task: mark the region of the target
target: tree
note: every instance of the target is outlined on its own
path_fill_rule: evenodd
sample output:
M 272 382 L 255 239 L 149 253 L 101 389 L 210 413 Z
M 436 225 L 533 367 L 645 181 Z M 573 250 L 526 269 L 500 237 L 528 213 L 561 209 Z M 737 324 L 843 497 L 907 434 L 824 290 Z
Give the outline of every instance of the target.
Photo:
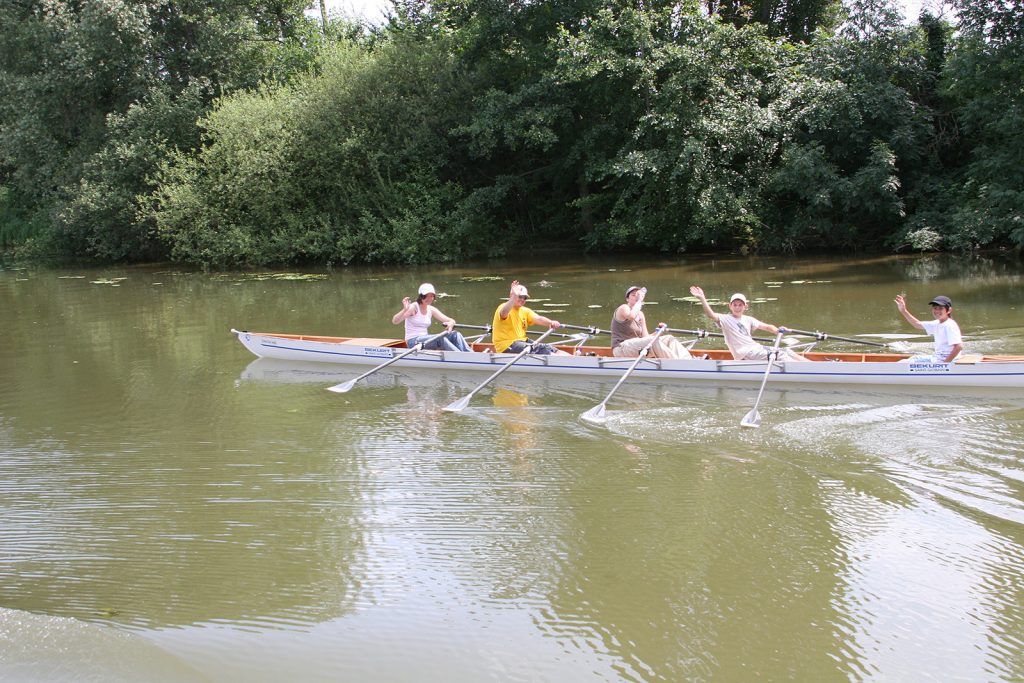
M 23 215 L 36 217 L 35 224 L 53 227 L 44 238 L 64 252 L 110 259 L 153 257 L 161 251 L 150 225 L 140 221 L 139 199 L 152 190 L 151 175 L 168 151 L 197 144 L 195 121 L 217 96 L 270 78 L 282 81 L 314 64 L 311 52 L 293 47 L 307 40 L 313 26 L 303 15 L 305 0 L 248 1 L 222 0 L 19 0 L 0 5 L 0 100 L 0 184 L 7 187 L 8 200 Z M 182 117 L 192 117 L 191 126 L 181 124 Z M 164 129 L 152 124 L 160 120 L 169 125 Z

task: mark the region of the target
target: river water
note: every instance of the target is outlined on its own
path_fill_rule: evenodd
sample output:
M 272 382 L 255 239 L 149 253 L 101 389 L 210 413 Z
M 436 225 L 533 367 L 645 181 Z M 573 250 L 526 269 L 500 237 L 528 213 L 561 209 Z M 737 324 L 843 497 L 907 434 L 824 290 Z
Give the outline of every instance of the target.
M 874 340 L 898 339 L 912 351 L 931 348 L 897 313 L 892 296 L 904 291 L 920 318 L 935 294 L 949 295 L 971 352 L 1024 353 L 1024 266 L 1015 258 L 586 259 L 576 256 L 543 262 L 478 264 L 430 269 L 350 269 L 294 273 L 200 273 L 168 268 L 0 270 L 0 315 L 6 332 L 0 351 L 0 681 L 780 681 L 1020 681 L 1024 677 L 1024 396 L 1004 393 L 945 395 L 906 390 L 768 387 L 760 405 L 761 429 L 738 428 L 758 388 L 625 384 L 608 406 L 607 426 L 589 426 L 578 417 L 605 397 L 612 385 L 505 374 L 458 415 L 441 410 L 483 381 L 480 374 L 382 371 L 346 395 L 323 390 L 366 369 L 254 361 L 229 329 L 355 336 L 400 336 L 390 317 L 423 280 L 436 285 L 441 309 L 465 323 L 486 325 L 514 277 L 530 286 L 533 307 L 567 323 L 606 325 L 629 284 L 648 286 L 648 319 L 684 328 L 707 327 L 686 289 L 695 282 L 719 300 L 741 290 L 753 299 L 751 314 L 769 322 Z

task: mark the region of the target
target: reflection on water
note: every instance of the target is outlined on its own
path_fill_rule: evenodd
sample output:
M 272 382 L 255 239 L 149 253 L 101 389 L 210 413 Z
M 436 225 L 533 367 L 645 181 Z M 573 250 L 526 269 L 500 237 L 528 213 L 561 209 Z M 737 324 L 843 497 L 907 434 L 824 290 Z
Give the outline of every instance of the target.
M 177 657 L 161 649 L 139 636 L 120 629 L 91 624 L 75 619 L 33 614 L 0 608 L 0 680 L 22 683 L 52 683 L 56 681 L 101 681 L 105 683 L 136 683 L 143 680 L 152 683 L 210 683 L 210 679 L 204 676 Z M 42 652 L 54 653 L 60 656 L 39 657 Z
M 8 323 L 7 345 L 0 347 L 0 680 L 8 680 L 12 661 L 36 681 L 72 662 L 91 672 L 88 651 L 103 649 L 108 680 L 324 681 L 859 680 L 1013 680 L 1022 678 L 1024 517 L 1024 398 L 982 391 L 938 399 L 918 390 L 767 387 L 760 405 L 761 429 L 739 428 L 758 388 L 623 383 L 600 429 L 579 420 L 615 383 L 503 374 L 458 415 L 442 411 L 487 378 L 481 373 L 381 370 L 344 395 L 324 391 L 366 369 L 252 360 L 227 330 L 233 326 L 289 332 L 351 333 L 356 310 L 365 335 L 388 336 L 394 305 L 426 278 L 452 296 L 443 308 L 462 321 L 485 323 L 513 275 L 564 308 L 567 321 L 602 325 L 628 284 L 647 284 L 657 317 L 683 328 L 700 327 L 699 309 L 680 299 L 695 280 L 721 294 L 742 290 L 767 299 L 754 315 L 808 329 L 887 335 L 910 333 L 890 302 L 896 290 L 924 302 L 940 290 L 958 301 L 958 319 L 978 351 L 1021 353 L 1024 331 L 1012 314 L 1022 297 L 1019 269 L 998 261 L 726 259 L 393 271 L 349 270 L 316 280 L 272 280 L 136 269 L 102 273 L 0 272 L 0 313 Z M 91 284 L 120 277 L 119 287 Z

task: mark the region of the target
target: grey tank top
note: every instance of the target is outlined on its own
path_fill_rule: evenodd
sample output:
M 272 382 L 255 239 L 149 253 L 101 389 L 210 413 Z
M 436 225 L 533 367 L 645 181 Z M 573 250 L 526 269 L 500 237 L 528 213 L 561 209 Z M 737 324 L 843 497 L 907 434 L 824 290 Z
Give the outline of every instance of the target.
M 616 348 L 625 340 L 643 336 L 645 317 L 642 311 L 637 320 L 630 318 L 623 322 L 621 322 L 613 315 L 610 328 L 611 330 L 611 349 Z

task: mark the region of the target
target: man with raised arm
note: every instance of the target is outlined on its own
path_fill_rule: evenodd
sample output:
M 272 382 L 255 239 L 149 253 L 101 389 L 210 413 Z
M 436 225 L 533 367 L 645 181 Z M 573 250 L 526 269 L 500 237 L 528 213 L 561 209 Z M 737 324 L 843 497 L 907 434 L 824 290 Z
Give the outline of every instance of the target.
M 764 330 L 774 335 L 787 332 L 786 328 L 765 323 L 746 314 L 748 303 L 746 296 L 741 293 L 735 293 L 730 297 L 729 314 L 721 314 L 714 311 L 709 304 L 701 287 L 694 285 L 689 290 L 701 302 L 705 315 L 719 324 L 728 346 L 735 360 L 764 360 L 768 358 L 770 351 L 753 339 L 753 330 Z M 788 349 L 779 349 L 780 357 L 787 360 L 804 361 L 810 360 Z
M 492 335 L 495 351 L 501 353 L 519 353 L 527 347 L 527 327 L 536 324 L 555 329 L 561 327 L 559 322 L 538 314 L 524 305 L 528 298 L 528 290 L 515 279 L 511 285 L 508 301 L 498 307 L 495 312 L 492 323 Z M 551 345 L 542 343 L 533 345 L 531 353 L 542 354 L 569 355 Z
M 624 303 L 617 307 L 611 320 L 611 344 L 613 357 L 636 357 L 652 340 L 642 308 L 647 288 L 633 285 L 626 290 Z M 654 341 L 650 348 L 650 356 L 655 358 L 684 359 L 692 357 L 686 346 L 670 335 L 663 334 Z

